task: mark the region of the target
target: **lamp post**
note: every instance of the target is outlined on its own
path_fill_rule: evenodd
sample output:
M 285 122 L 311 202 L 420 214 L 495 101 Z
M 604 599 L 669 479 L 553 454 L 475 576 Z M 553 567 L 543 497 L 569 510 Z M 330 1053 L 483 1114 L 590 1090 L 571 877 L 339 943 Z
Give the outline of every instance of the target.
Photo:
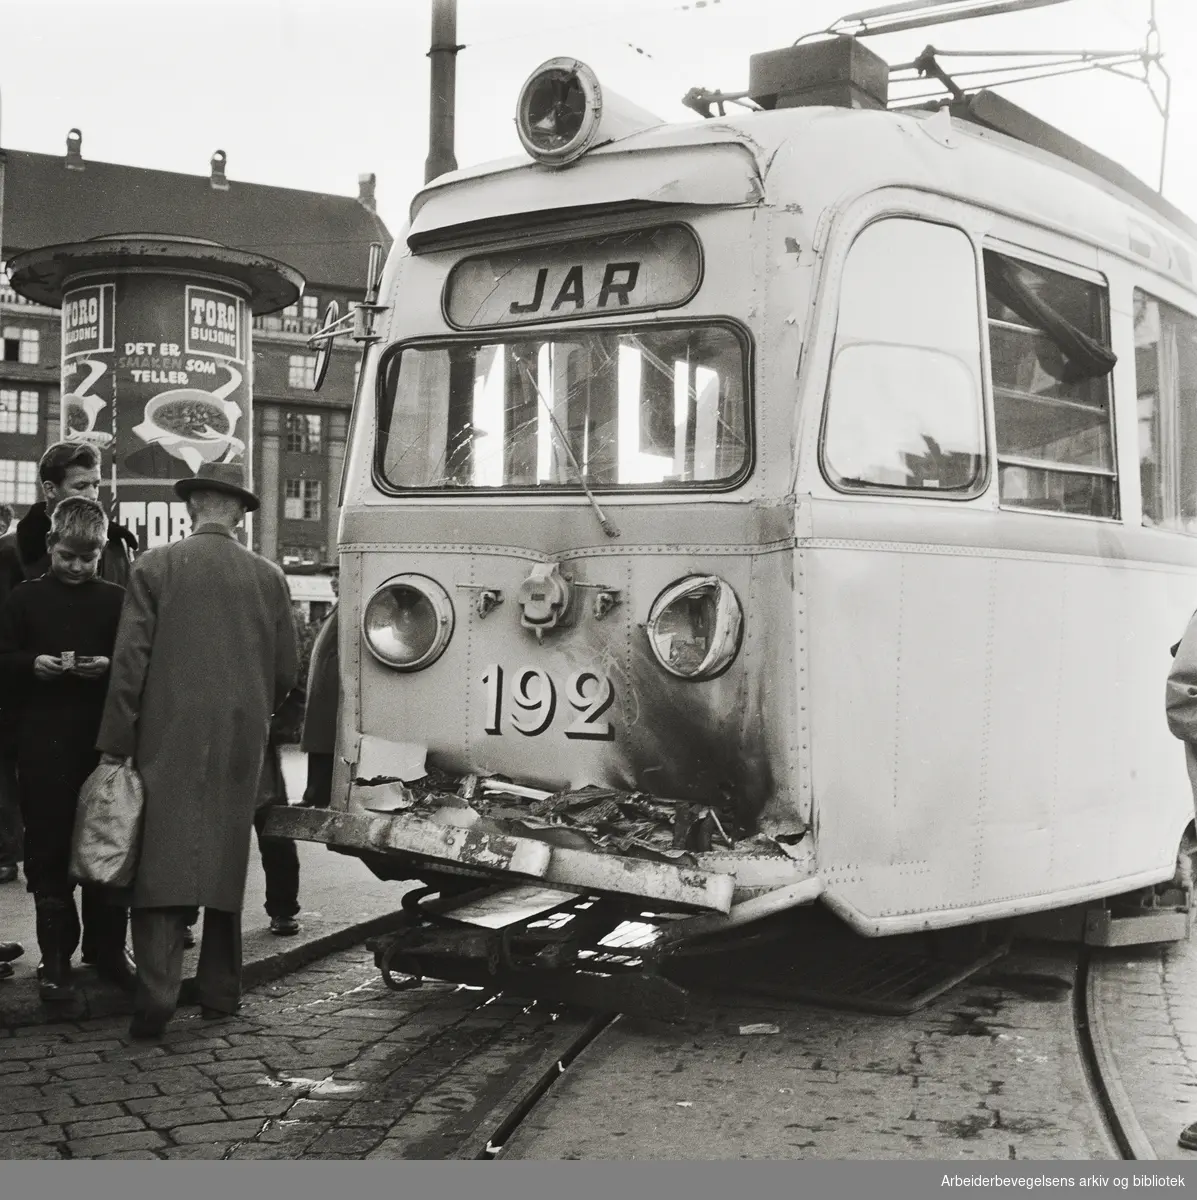
M 463 47 L 456 44 L 456 0 L 432 0 L 431 45 L 428 55 L 430 59 L 430 116 L 429 153 L 426 160 L 425 183 L 458 167 L 454 152 L 455 118 L 455 65 L 457 52 Z

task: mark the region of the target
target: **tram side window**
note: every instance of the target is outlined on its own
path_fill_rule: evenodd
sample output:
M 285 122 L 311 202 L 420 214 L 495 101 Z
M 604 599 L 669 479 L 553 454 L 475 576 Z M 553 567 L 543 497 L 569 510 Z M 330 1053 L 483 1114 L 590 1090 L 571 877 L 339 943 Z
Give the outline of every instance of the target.
M 1138 403 L 1139 444 L 1143 525 L 1197 534 L 1197 319 L 1137 289 L 1134 294 L 1135 365 Z
M 969 238 L 957 228 L 896 216 L 871 223 L 854 241 L 844 266 L 822 451 L 823 467 L 833 485 L 844 490 L 910 489 L 929 494 L 971 494 L 984 480 L 984 429 L 980 333 L 975 254 Z
M 1097 284 L 987 250 L 984 255 L 999 472 L 999 496 L 1003 506 L 1112 519 L 1119 516 L 1109 377 L 1117 358 L 1109 348 L 1107 291 Z

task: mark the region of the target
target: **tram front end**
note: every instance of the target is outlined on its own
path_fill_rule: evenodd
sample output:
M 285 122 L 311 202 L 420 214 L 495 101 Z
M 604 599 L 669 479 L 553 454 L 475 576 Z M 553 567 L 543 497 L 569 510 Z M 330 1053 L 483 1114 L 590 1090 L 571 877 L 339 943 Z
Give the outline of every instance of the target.
M 654 968 L 678 946 L 819 895 L 803 757 L 807 738 L 795 628 L 804 619 L 795 588 L 795 503 L 790 491 L 794 415 L 760 405 L 762 312 L 770 246 L 760 153 L 733 130 L 703 128 L 655 140 L 652 131 L 593 151 L 567 171 L 538 163 L 446 177 L 422 193 L 383 276 L 384 324 L 365 364 L 347 469 L 340 537 L 342 700 L 334 808 L 280 813 L 278 831 L 357 855 L 381 877 L 422 881 L 405 899 L 408 919 L 376 951 L 388 978 L 431 976 L 661 1014 L 681 1011 L 685 995 Z

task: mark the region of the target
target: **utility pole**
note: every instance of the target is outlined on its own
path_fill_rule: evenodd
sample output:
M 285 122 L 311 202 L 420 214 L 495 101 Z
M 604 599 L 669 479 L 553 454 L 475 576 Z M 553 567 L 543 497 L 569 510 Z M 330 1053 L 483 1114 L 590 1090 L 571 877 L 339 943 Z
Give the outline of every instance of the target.
M 463 48 L 456 43 L 456 0 L 432 0 L 430 62 L 430 114 L 429 153 L 426 160 L 425 183 L 458 167 L 454 152 L 455 122 L 455 68 L 457 52 Z

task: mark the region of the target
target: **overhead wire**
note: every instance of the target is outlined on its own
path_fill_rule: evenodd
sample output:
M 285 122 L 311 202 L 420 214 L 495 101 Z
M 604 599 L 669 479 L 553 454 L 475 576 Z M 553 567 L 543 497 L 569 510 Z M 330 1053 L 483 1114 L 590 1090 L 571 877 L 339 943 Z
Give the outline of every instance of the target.
M 1063 59 L 1030 67 L 1025 64 L 1013 64 L 1002 67 L 986 67 L 952 73 L 952 78 L 956 81 L 977 79 L 983 76 L 995 84 L 1041 78 L 1050 78 L 1065 74 L 1075 74 L 1085 70 L 1114 69 L 1140 61 L 1137 56 L 1129 54 L 1109 61 L 1095 61 L 1088 59 Z M 891 83 L 908 84 L 918 82 L 917 78 L 895 79 L 891 77 Z M 998 77 L 1013 74 L 1017 79 L 1004 80 Z M 1142 82 L 1140 77 L 1127 75 L 1126 77 Z
M 1031 73 L 1021 76 L 993 81 L 996 86 L 1010 86 L 1021 83 L 1030 82 L 1077 74 L 1101 69 L 1101 64 L 1081 63 L 1054 71 Z M 902 95 L 902 102 L 926 99 L 932 99 L 944 96 L 945 90 L 941 85 L 932 90 L 911 95 Z M 915 83 L 915 80 L 897 82 Z M 979 84 L 975 86 L 985 86 L 985 84 Z M 966 78 L 962 74 L 959 78 Z

